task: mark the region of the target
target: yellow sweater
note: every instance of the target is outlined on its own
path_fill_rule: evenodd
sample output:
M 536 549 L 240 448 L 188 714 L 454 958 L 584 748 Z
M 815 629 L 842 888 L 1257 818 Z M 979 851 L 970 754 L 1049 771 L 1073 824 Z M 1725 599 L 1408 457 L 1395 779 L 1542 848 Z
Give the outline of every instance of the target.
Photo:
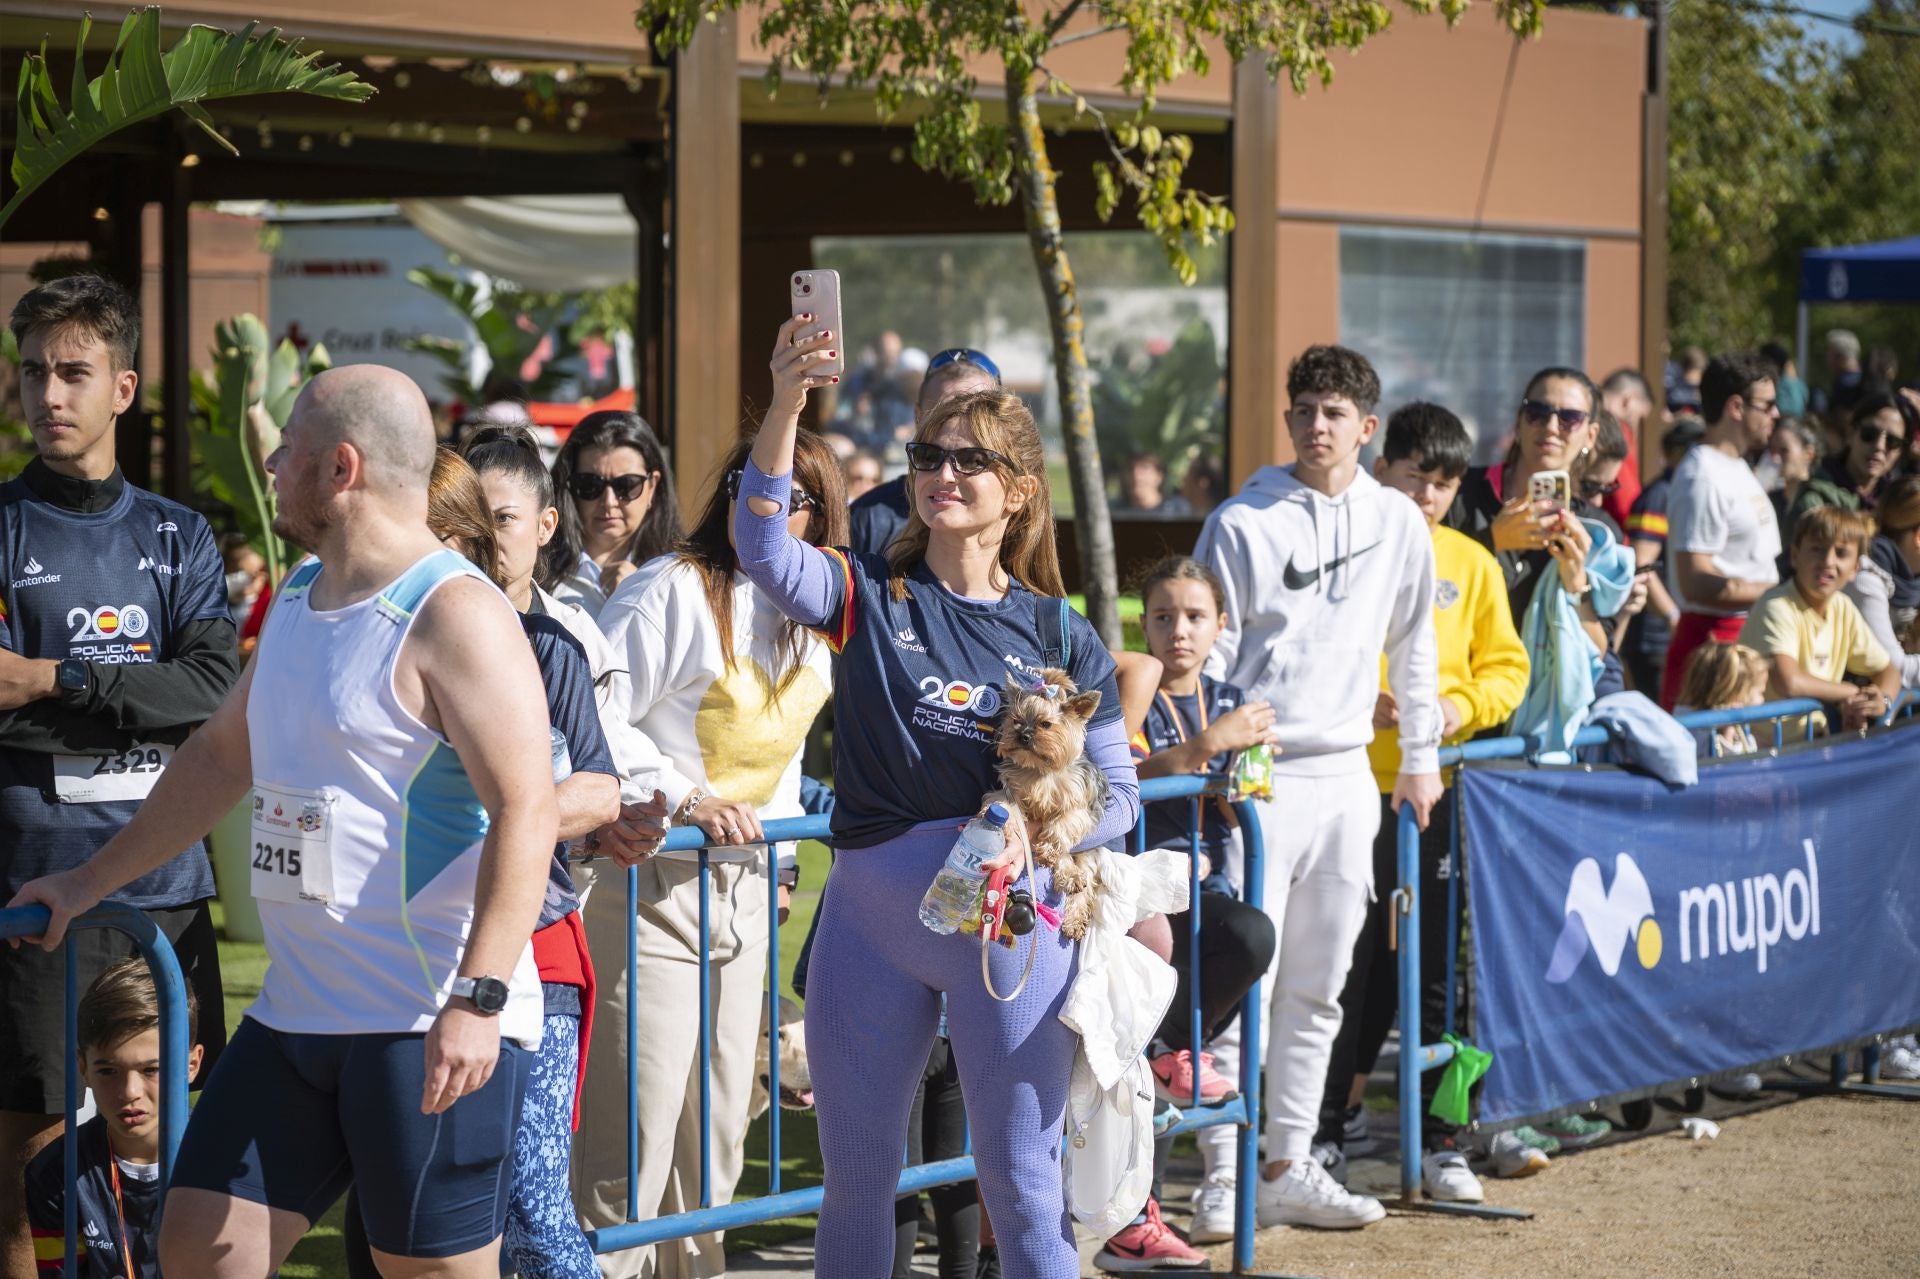
M 1528 657 L 1514 626 L 1503 576 L 1493 555 L 1468 536 L 1445 527 L 1432 528 L 1436 565 L 1434 616 L 1439 662 L 1439 695 L 1452 699 L 1462 712 L 1461 728 L 1444 743 L 1452 745 L 1506 721 L 1520 702 L 1529 681 Z M 1377 731 L 1369 748 L 1370 761 L 1381 793 L 1391 793 L 1400 767 L 1398 727 Z M 1381 687 L 1387 687 L 1384 654 L 1381 666 Z

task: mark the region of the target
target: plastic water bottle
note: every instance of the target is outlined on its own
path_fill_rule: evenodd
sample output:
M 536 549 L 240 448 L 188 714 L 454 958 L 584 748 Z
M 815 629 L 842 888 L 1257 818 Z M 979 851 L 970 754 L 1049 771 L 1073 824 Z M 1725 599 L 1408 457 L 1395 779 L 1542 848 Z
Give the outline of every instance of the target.
M 550 742 L 552 775 L 556 785 L 568 779 L 573 771 L 571 761 L 569 744 L 566 735 L 558 728 L 550 726 Z
M 923 899 L 919 912 L 921 923 L 938 934 L 954 934 L 972 912 L 987 877 L 981 865 L 1002 853 L 1005 842 L 1004 828 L 1010 816 L 1004 805 L 992 804 L 984 814 L 968 823 Z

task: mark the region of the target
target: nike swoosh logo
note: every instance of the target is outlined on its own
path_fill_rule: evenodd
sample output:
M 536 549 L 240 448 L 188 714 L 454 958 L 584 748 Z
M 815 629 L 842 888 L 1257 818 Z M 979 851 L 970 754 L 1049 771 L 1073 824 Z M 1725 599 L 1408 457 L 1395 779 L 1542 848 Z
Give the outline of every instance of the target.
M 1379 547 L 1382 543 L 1376 543 L 1345 556 L 1338 557 L 1309 572 L 1300 571 L 1290 559 L 1283 572 L 1283 582 L 1287 589 L 1300 590 L 1313 585 L 1320 577 L 1323 571 L 1330 573 L 1341 566 Z

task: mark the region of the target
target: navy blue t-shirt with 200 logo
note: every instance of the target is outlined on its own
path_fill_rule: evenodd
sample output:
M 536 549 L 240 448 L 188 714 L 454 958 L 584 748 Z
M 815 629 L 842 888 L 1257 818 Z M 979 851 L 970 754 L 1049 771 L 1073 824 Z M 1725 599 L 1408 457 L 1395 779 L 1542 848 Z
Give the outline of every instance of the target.
M 995 735 L 1010 674 L 1031 677 L 1044 667 L 1039 610 L 1058 610 L 1059 600 L 1040 597 L 1017 582 L 1000 601 L 971 600 L 949 592 L 922 563 L 907 576 L 907 599 L 894 600 L 884 557 L 829 550 L 841 572 L 832 592 L 832 623 L 822 630 L 830 646 L 843 655 L 835 690 L 834 744 L 836 799 L 832 826 L 836 847 L 870 848 L 928 819 L 967 816 L 978 810 L 982 796 L 997 785 Z M 1081 689 L 1099 689 L 1102 696 L 1089 727 L 1110 725 L 1122 717 L 1112 658 L 1087 620 L 1067 609 L 1067 673 Z
M 74 658 L 98 664 L 144 664 L 169 660 L 173 636 L 190 623 L 229 616 L 222 562 L 206 520 L 182 505 L 127 484 L 110 508 L 96 513 L 78 513 L 43 501 L 19 477 L 0 487 L 0 647 L 37 660 Z M 79 865 L 123 827 L 140 805 L 135 793 L 148 786 L 188 727 L 118 744 L 91 756 L 60 757 L 0 747 L 0 869 L 9 898 L 26 881 Z M 197 844 L 113 896 L 145 910 L 181 906 L 213 895 L 213 878 L 202 844 Z

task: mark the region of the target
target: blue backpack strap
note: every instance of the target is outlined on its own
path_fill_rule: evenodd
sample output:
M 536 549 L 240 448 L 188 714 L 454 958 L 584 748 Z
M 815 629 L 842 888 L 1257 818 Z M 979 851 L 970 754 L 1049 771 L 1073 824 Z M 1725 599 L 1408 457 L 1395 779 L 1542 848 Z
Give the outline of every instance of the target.
M 1045 667 L 1066 670 L 1071 657 L 1070 606 L 1065 598 L 1056 600 L 1057 609 L 1049 609 L 1043 599 L 1037 611 L 1037 620 L 1042 652 L 1042 660 Z

